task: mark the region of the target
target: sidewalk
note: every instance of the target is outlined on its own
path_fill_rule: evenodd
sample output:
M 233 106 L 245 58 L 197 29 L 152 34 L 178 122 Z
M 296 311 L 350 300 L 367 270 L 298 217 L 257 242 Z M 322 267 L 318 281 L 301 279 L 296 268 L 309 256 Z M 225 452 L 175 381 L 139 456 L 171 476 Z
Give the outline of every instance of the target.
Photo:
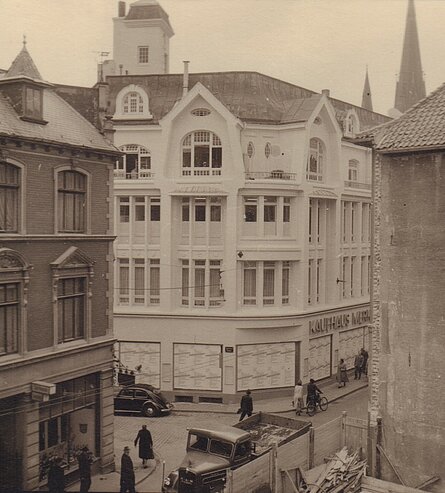
M 338 388 L 338 384 L 334 379 L 317 384 L 329 401 L 334 402 L 339 399 L 355 392 L 363 388 L 367 387 L 368 383 L 366 376 L 360 380 L 354 380 L 353 376 L 349 375 L 350 380 L 345 387 Z M 175 402 L 174 413 L 188 413 L 192 412 L 201 413 L 214 413 L 235 414 L 240 404 L 236 403 L 230 404 L 198 403 Z M 279 414 L 294 410 L 291 404 L 292 399 L 291 395 L 283 397 L 275 397 L 260 400 L 256 399 L 253 392 L 254 404 L 254 412 L 260 411 Z M 99 474 L 92 477 L 92 484 L 90 488 L 90 492 L 120 492 L 120 473 L 117 471 L 106 474 Z M 154 473 L 161 463 L 160 459 L 156 456 L 156 462 L 146 469 L 143 469 L 139 461 L 135 462 L 136 491 L 138 491 L 137 485 L 147 479 L 150 475 Z M 75 483 L 66 488 L 66 492 L 79 492 L 80 483 Z M 120 456 L 116 455 L 116 467 L 120 468 Z
M 348 375 L 350 380 L 345 387 L 338 388 L 337 382 L 333 379 L 317 384 L 327 398 L 329 402 L 333 402 L 345 396 L 364 388 L 368 385 L 368 380 L 366 376 L 362 376 L 362 380 L 354 380 L 353 373 Z M 224 413 L 235 414 L 239 407 L 239 403 L 228 404 L 202 403 L 174 402 L 174 412 L 183 412 Z M 267 399 L 260 400 L 255 398 L 254 392 L 252 393 L 254 404 L 254 412 L 262 411 L 272 413 L 283 413 L 295 410 L 291 403 L 293 397 L 289 392 L 289 396 L 279 397 L 274 397 Z

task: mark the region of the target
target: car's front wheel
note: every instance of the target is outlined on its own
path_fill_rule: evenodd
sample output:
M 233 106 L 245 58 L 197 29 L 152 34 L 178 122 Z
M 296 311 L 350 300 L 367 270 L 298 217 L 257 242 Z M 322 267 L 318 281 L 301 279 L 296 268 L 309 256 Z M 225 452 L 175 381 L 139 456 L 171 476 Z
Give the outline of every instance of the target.
M 153 417 L 157 416 L 157 410 L 155 406 L 153 404 L 149 403 L 147 404 L 145 404 L 142 410 L 142 414 L 147 417 Z

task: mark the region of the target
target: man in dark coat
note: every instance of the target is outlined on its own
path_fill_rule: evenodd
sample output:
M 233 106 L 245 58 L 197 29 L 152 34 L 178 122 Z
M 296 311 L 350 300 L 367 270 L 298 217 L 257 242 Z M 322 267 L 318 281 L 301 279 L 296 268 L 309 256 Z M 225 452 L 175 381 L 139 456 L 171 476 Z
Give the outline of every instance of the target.
M 253 409 L 253 401 L 251 395 L 251 391 L 247 389 L 245 395 L 242 396 L 240 404 L 240 417 L 239 421 L 243 420 L 246 415 L 250 417 L 252 415 Z
M 137 446 L 139 440 L 139 456 L 142 460 L 143 467 L 147 469 L 147 459 L 154 459 L 153 449 L 152 451 L 153 443 L 151 433 L 147 429 L 146 425 L 142 425 L 142 429 L 140 429 L 137 436 L 134 442 L 134 445 Z
M 49 469 L 48 474 L 48 489 L 50 493 L 64 493 L 65 481 L 64 472 L 61 466 L 62 460 L 61 458 L 55 458 Z
M 129 447 L 124 447 L 124 452 L 121 459 L 121 468 L 120 489 L 120 493 L 135 493 L 135 476 L 133 467 L 133 463 L 130 456 L 130 451 Z
M 80 493 L 88 493 L 91 485 L 91 468 L 92 458 L 90 453 L 88 447 L 84 446 L 82 450 L 77 459 L 78 459 L 80 479 Z
M 367 351 L 363 348 L 361 350 L 363 356 L 363 360 L 362 373 L 364 373 L 366 376 L 368 373 L 368 365 L 367 367 L 369 355 Z

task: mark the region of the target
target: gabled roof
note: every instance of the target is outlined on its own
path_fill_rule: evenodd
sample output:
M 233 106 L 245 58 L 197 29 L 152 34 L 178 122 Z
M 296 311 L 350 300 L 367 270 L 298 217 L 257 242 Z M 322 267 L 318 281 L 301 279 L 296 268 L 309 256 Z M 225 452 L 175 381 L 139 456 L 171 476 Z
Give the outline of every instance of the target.
M 0 135 L 15 136 L 51 143 L 65 144 L 92 149 L 117 152 L 116 148 L 105 139 L 96 128 L 81 116 L 76 110 L 50 89 L 43 89 L 43 117 L 49 123 L 42 125 L 22 120 L 12 106 L 10 101 L 2 94 L 0 85 Z
M 10 79 L 20 77 L 27 77 L 34 80 L 42 81 L 42 78 L 27 49 L 25 42 L 23 47 L 12 63 L 11 66 L 4 76 L 5 79 Z
M 423 150 L 423 148 L 432 149 L 430 148 L 445 146 L 445 83 L 428 96 L 420 101 L 397 119 L 385 124 L 374 128 L 367 132 L 362 133 L 359 137 L 363 140 L 373 138 L 377 150 L 384 151 Z
M 290 83 L 255 72 L 218 72 L 189 74 L 189 89 L 199 82 L 205 86 L 232 114 L 241 120 L 248 123 L 279 124 L 305 121 L 309 118 L 311 109 L 318 103 L 320 95 L 313 91 L 308 90 Z M 110 112 L 114 113 L 114 108 L 116 96 L 122 88 L 134 84 L 141 86 L 148 93 L 150 110 L 153 116 L 152 124 L 157 124 L 174 106 L 182 98 L 183 86 L 183 74 L 162 74 L 160 75 L 136 75 L 114 76 L 106 77 L 110 88 Z M 345 111 L 354 108 L 360 120 L 362 128 L 369 128 L 389 120 L 388 117 L 333 98 L 329 98 L 336 111 L 337 115 L 343 115 Z

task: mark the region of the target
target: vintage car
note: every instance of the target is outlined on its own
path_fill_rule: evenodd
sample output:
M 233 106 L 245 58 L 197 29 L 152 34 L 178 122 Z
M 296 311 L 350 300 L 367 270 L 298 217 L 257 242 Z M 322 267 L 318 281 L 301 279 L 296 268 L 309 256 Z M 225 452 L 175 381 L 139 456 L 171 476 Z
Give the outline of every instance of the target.
M 214 493 L 223 491 L 226 479 L 227 469 L 234 469 L 250 461 L 252 452 L 251 434 L 247 432 L 228 426 L 215 429 L 193 428 L 189 429 L 186 454 L 179 468 L 173 471 L 165 478 L 162 493 Z
M 158 389 L 150 385 L 141 383 L 129 385 L 121 389 L 114 399 L 114 409 L 115 413 L 139 413 L 147 417 L 154 417 L 170 413 L 173 407 Z

